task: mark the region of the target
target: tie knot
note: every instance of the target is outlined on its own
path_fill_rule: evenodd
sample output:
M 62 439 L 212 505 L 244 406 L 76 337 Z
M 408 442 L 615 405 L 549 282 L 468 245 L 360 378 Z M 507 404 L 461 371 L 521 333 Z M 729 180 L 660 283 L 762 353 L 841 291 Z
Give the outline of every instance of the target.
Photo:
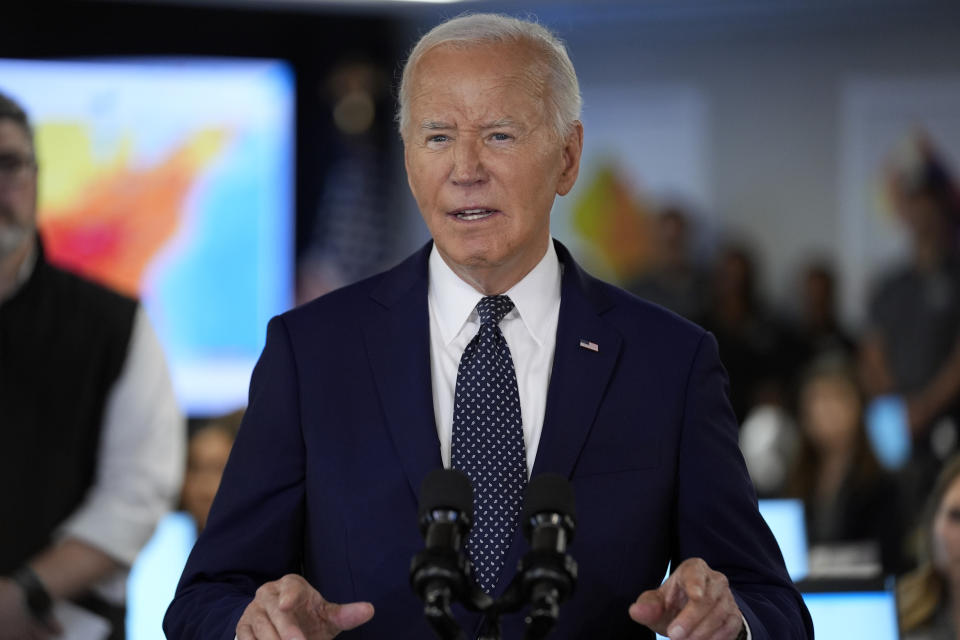
M 476 309 L 481 321 L 481 325 L 486 325 L 490 323 L 497 325 L 503 318 L 515 305 L 507 295 L 485 296 L 476 304 Z

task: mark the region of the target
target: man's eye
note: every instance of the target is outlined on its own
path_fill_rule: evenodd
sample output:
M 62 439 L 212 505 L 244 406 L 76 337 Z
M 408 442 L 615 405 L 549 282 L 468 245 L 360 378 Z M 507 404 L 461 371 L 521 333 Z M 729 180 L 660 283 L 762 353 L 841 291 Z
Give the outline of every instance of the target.
M 511 135 L 504 133 L 498 133 L 491 134 L 491 139 L 495 141 L 507 141 L 512 139 Z
M 445 142 L 449 140 L 449 136 L 442 134 L 439 134 L 428 137 L 428 142 L 433 143 L 441 143 Z

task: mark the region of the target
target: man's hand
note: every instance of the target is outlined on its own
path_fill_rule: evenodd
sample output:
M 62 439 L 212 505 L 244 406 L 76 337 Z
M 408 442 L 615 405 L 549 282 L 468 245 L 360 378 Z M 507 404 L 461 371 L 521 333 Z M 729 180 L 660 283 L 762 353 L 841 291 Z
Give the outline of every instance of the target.
M 49 626 L 36 621 L 27 609 L 22 588 L 10 578 L 0 577 L 0 640 L 46 640 L 60 634 L 61 628 L 55 621 L 51 619 Z
M 743 619 L 724 575 L 711 569 L 701 558 L 691 558 L 680 564 L 668 579 L 657 589 L 644 592 L 628 610 L 632 619 L 673 640 L 734 640 L 742 629 Z
M 330 640 L 342 631 L 352 629 L 370 620 L 374 613 L 372 604 L 364 602 L 337 604 L 327 602 L 302 576 L 289 574 L 279 580 L 266 583 L 258 589 L 254 599 L 245 610 L 238 623 L 236 631 L 237 640 Z

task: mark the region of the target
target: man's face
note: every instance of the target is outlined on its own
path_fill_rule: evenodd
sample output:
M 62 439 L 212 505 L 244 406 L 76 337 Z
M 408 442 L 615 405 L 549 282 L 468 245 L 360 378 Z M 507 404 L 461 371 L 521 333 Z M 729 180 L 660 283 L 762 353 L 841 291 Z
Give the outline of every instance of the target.
M 501 293 L 521 279 L 544 256 L 549 240 L 549 215 L 556 194 L 564 195 L 572 188 L 578 172 L 582 138 L 580 123 L 565 140 L 558 140 L 547 111 L 545 87 L 533 69 L 531 53 L 519 44 L 489 44 L 459 49 L 444 44 L 428 52 L 413 71 L 409 103 L 410 123 L 404 133 L 405 161 L 409 185 L 442 258 L 459 276 L 485 293 Z
M 37 190 L 36 169 L 31 144 L 27 133 L 16 123 L 10 120 L 0 119 L 0 258 L 12 253 L 32 237 L 35 226 Z

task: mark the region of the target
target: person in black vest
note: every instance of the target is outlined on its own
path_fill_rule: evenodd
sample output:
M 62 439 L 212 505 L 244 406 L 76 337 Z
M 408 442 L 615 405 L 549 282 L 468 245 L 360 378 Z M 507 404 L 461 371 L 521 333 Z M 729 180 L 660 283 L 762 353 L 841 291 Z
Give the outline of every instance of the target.
M 0 638 L 50 638 L 76 616 L 98 615 L 112 630 L 109 638 L 123 638 L 124 592 L 128 568 L 175 497 L 182 479 L 185 429 L 158 341 L 139 303 L 48 264 L 36 228 L 37 172 L 32 131 L 27 115 L 17 103 L 0 93 L 0 518 Z

